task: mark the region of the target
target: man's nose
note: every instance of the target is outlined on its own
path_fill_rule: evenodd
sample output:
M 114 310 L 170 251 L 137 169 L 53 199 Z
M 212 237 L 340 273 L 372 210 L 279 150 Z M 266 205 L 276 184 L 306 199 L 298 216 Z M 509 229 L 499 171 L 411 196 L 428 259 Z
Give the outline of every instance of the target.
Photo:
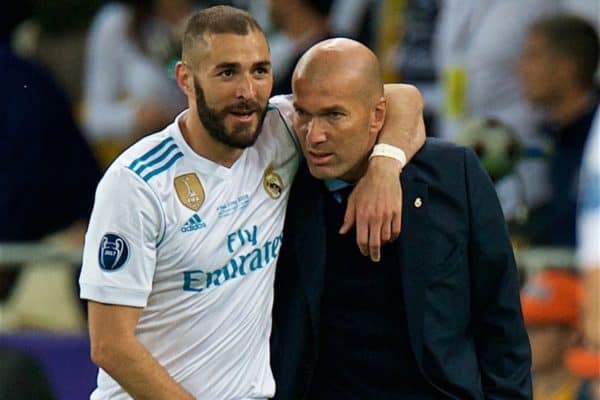
M 255 97 L 255 83 L 251 75 L 247 74 L 243 75 L 238 86 L 236 96 L 239 98 L 247 99 L 251 99 Z
M 306 139 L 307 143 L 313 144 L 325 142 L 326 138 L 326 130 L 324 129 L 323 122 L 319 120 L 319 118 L 314 117 L 306 124 Z

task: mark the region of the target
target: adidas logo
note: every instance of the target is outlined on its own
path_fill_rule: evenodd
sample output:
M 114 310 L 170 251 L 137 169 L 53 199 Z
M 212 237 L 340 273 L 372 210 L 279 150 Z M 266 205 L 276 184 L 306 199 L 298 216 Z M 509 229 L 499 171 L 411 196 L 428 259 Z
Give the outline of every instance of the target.
M 190 232 L 204 228 L 206 225 L 197 214 L 194 214 L 183 226 L 180 230 L 184 233 L 189 232 Z

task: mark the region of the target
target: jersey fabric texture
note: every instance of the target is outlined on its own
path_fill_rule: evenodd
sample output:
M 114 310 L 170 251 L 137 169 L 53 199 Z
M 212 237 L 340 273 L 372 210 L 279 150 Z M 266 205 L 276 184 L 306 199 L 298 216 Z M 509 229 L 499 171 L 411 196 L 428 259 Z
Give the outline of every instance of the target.
M 80 282 L 82 298 L 110 304 L 144 307 L 136 328 L 136 336 L 177 381 L 197 398 L 210 400 L 267 398 L 274 394 L 275 385 L 269 364 L 269 348 L 274 271 L 281 242 L 286 205 L 293 177 L 297 169 L 300 155 L 289 124 L 291 105 L 285 97 L 272 98 L 260 136 L 229 169 L 197 155 L 186 143 L 178 125 L 181 115 L 164 130 L 141 140 L 122 154 L 107 171 L 97 190 L 95 204 L 86 238 Z M 123 389 L 104 371 L 99 369 L 98 387 L 92 394 L 91 399 L 130 399 Z

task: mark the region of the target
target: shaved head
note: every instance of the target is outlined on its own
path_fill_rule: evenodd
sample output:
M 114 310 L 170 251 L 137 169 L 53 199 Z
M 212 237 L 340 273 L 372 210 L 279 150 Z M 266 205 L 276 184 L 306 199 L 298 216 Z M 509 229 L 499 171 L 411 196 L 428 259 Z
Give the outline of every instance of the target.
M 295 111 L 293 124 L 311 174 L 320 179 L 330 179 L 337 178 L 352 182 L 358 180 L 368 165 L 368 156 L 384 123 L 386 110 L 386 105 L 379 63 L 374 53 L 361 43 L 345 38 L 337 38 L 320 42 L 308 50 L 298 62 L 292 79 L 293 101 Z
M 335 38 L 320 42 L 312 47 L 301 57 L 296 66 L 292 80 L 292 88 L 297 80 L 309 80 L 315 82 L 321 82 L 325 85 L 334 78 L 343 79 L 352 86 L 357 96 L 370 102 L 377 101 L 383 94 L 383 85 L 381 69 L 377 57 L 369 48 L 357 41 L 345 38 Z

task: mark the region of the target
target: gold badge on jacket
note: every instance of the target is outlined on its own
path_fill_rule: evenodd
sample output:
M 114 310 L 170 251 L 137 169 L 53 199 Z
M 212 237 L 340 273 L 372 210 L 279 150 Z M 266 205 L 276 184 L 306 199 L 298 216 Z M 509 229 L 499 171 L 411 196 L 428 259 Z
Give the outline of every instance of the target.
M 284 189 L 284 185 L 281 177 L 276 173 L 273 170 L 272 164 L 269 164 L 265 170 L 263 176 L 263 186 L 265 190 L 270 197 L 274 199 L 278 199 L 281 195 Z
M 198 177 L 195 173 L 190 173 L 178 176 L 174 180 L 174 184 L 177 195 L 181 203 L 185 206 L 195 211 L 199 210 L 205 199 L 205 194 L 204 189 Z

